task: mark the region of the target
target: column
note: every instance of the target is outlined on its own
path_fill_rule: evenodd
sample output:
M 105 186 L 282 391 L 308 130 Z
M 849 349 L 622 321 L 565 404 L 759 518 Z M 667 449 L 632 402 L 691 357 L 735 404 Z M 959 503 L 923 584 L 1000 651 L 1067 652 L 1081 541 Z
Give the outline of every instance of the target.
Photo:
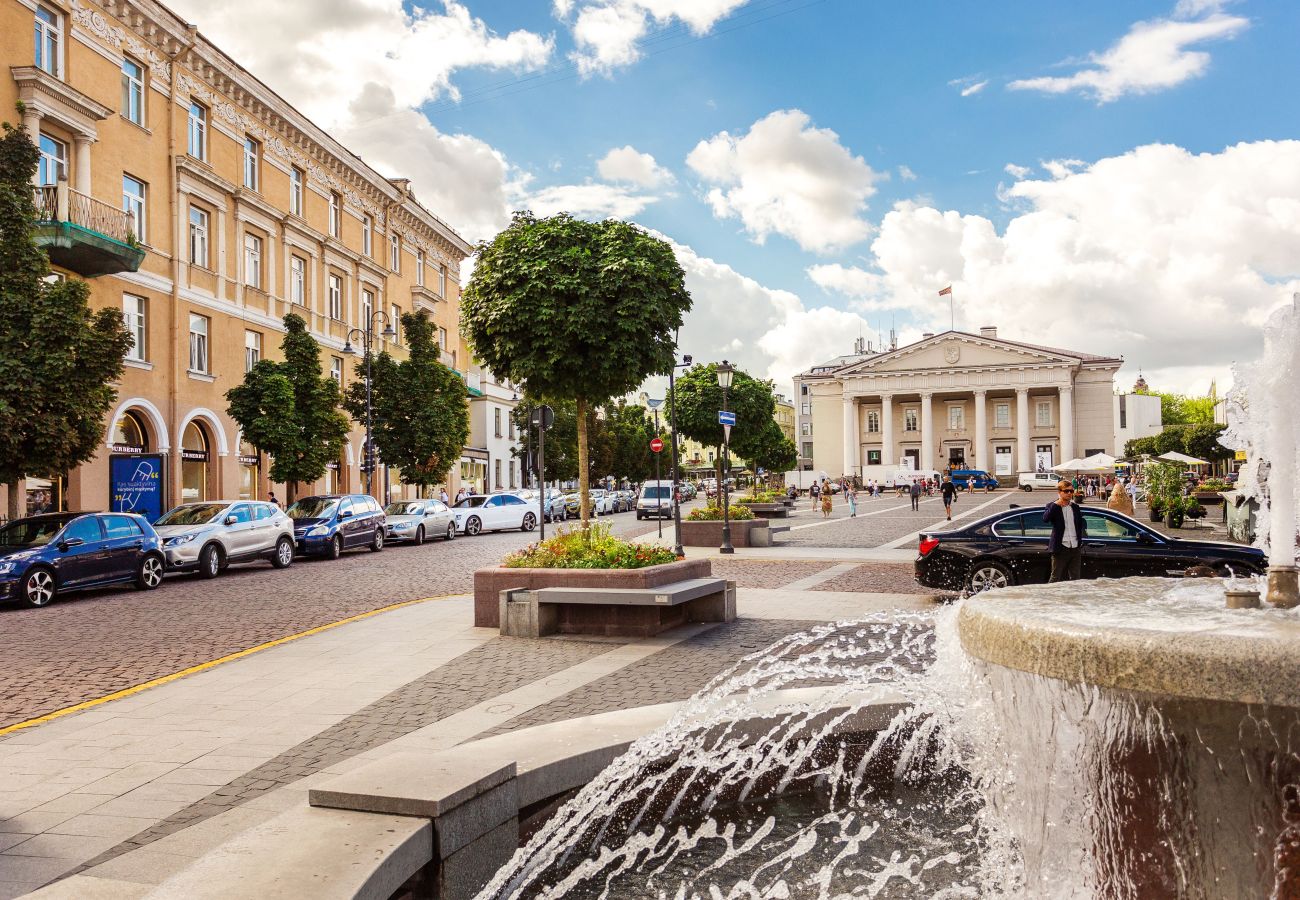
M 882 465 L 894 465 L 896 461 L 894 443 L 894 425 L 892 403 L 892 394 L 882 394 L 880 398 L 882 403 L 881 418 L 881 436 L 882 440 L 881 461 Z
M 79 192 L 87 196 L 91 196 L 91 156 L 90 149 L 92 141 L 89 136 L 77 135 L 74 138 L 74 161 L 75 171 L 73 187 Z
M 936 463 L 934 443 L 934 427 L 932 409 L 932 392 L 922 392 L 920 396 L 921 404 L 921 459 L 919 469 L 927 470 L 936 468 Z
M 846 396 L 842 400 L 843 410 L 843 463 L 841 469 L 841 474 L 853 474 L 854 449 L 858 442 L 855 425 L 856 399 Z
M 988 462 L 987 411 L 987 391 L 977 389 L 974 393 L 975 414 L 974 459 L 976 468 L 991 473 L 992 469 Z
M 1075 458 L 1074 441 L 1073 392 L 1073 385 L 1059 387 L 1060 446 L 1061 458 L 1060 463 Z
M 31 106 L 25 106 L 23 112 L 23 127 L 30 139 L 39 146 L 40 132 L 40 124 L 43 114 Z M 33 171 L 32 178 L 33 185 L 38 183 L 39 171 Z
M 1017 443 L 1017 458 L 1018 472 L 1034 472 L 1034 467 L 1031 455 L 1028 397 L 1026 388 L 1016 388 L 1016 421 Z

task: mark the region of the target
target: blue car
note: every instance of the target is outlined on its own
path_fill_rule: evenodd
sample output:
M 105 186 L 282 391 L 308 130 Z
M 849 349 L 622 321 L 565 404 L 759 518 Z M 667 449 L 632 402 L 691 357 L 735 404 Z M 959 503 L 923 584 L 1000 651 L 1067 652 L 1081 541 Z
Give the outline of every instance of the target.
M 958 488 L 976 490 L 996 490 L 999 486 L 998 479 L 987 472 L 982 470 L 968 469 L 970 470 L 953 470 L 948 473 L 954 483 Z
M 160 539 L 146 519 L 134 514 L 73 512 L 41 515 L 17 520 L 0 529 L 0 600 L 20 600 L 33 608 L 48 606 L 59 594 L 122 583 L 134 583 L 137 588 L 151 591 L 163 582 L 164 562 Z
M 367 547 L 376 553 L 384 548 L 386 515 L 375 499 L 367 494 L 315 495 L 300 499 L 285 511 L 293 521 L 296 548 L 299 553 L 322 556 L 336 560 L 344 550 Z

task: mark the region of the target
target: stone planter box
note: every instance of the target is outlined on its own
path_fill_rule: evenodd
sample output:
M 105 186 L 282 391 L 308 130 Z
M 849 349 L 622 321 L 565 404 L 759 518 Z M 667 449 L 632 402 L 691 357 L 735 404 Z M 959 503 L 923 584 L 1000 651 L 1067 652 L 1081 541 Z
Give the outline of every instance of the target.
M 746 507 L 758 517 L 766 519 L 775 518 L 784 518 L 788 516 L 789 512 L 789 508 L 783 503 L 757 503 L 755 504 L 738 504 Z
M 491 567 L 476 570 L 474 578 L 474 626 L 500 628 L 499 609 L 501 591 L 515 589 L 534 590 L 549 587 L 617 588 L 651 588 L 689 579 L 710 577 L 712 573 L 709 560 L 682 560 L 638 569 L 613 570 Z M 636 614 L 636 608 L 627 608 L 626 612 Z M 659 612 L 652 608 L 641 612 Z
M 768 520 L 759 518 L 751 520 L 735 521 L 730 522 L 731 540 L 733 547 L 764 547 L 771 546 L 771 533 Z M 707 547 L 719 547 L 722 541 L 723 521 L 693 521 L 683 520 L 681 524 L 682 542 L 684 546 Z

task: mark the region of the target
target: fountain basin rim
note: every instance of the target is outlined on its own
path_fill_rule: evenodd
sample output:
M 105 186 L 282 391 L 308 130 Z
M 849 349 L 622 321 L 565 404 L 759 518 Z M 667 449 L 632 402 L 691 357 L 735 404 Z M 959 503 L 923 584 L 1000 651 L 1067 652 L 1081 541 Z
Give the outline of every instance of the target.
M 1053 609 L 1053 602 L 1071 598 L 1070 584 L 1009 588 L 966 599 L 958 615 L 960 641 L 967 654 L 985 662 L 1057 680 L 1170 697 L 1300 708 L 1300 620 L 1238 618 L 1242 628 L 1225 627 L 1217 619 L 1200 628 L 1144 625 L 1153 612 L 1145 605 L 1129 624 L 1081 622 L 1077 609 Z M 1173 579 L 1137 578 L 1124 580 L 1124 591 L 1136 594 L 1135 605 L 1183 582 Z M 1243 610 L 1237 616 L 1259 616 L 1261 611 Z

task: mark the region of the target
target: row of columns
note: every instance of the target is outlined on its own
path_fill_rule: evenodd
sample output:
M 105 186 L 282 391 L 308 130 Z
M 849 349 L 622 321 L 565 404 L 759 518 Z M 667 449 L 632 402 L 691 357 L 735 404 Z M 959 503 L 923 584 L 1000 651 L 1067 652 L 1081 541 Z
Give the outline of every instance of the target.
M 861 469 L 861 432 L 859 397 L 845 397 L 843 401 L 844 455 L 848 472 Z M 1018 471 L 1033 471 L 1034 465 L 1031 442 L 1028 388 L 1016 388 L 1016 406 L 1017 460 Z M 991 471 L 988 445 L 987 390 L 974 390 L 975 418 L 975 469 Z M 1059 439 L 1062 462 L 1074 456 L 1073 386 L 1061 386 L 1059 390 Z M 935 463 L 933 392 L 923 391 L 920 395 L 920 424 L 922 468 L 928 468 Z M 881 393 L 881 437 L 882 441 L 881 464 L 896 465 L 894 446 L 893 395 Z

